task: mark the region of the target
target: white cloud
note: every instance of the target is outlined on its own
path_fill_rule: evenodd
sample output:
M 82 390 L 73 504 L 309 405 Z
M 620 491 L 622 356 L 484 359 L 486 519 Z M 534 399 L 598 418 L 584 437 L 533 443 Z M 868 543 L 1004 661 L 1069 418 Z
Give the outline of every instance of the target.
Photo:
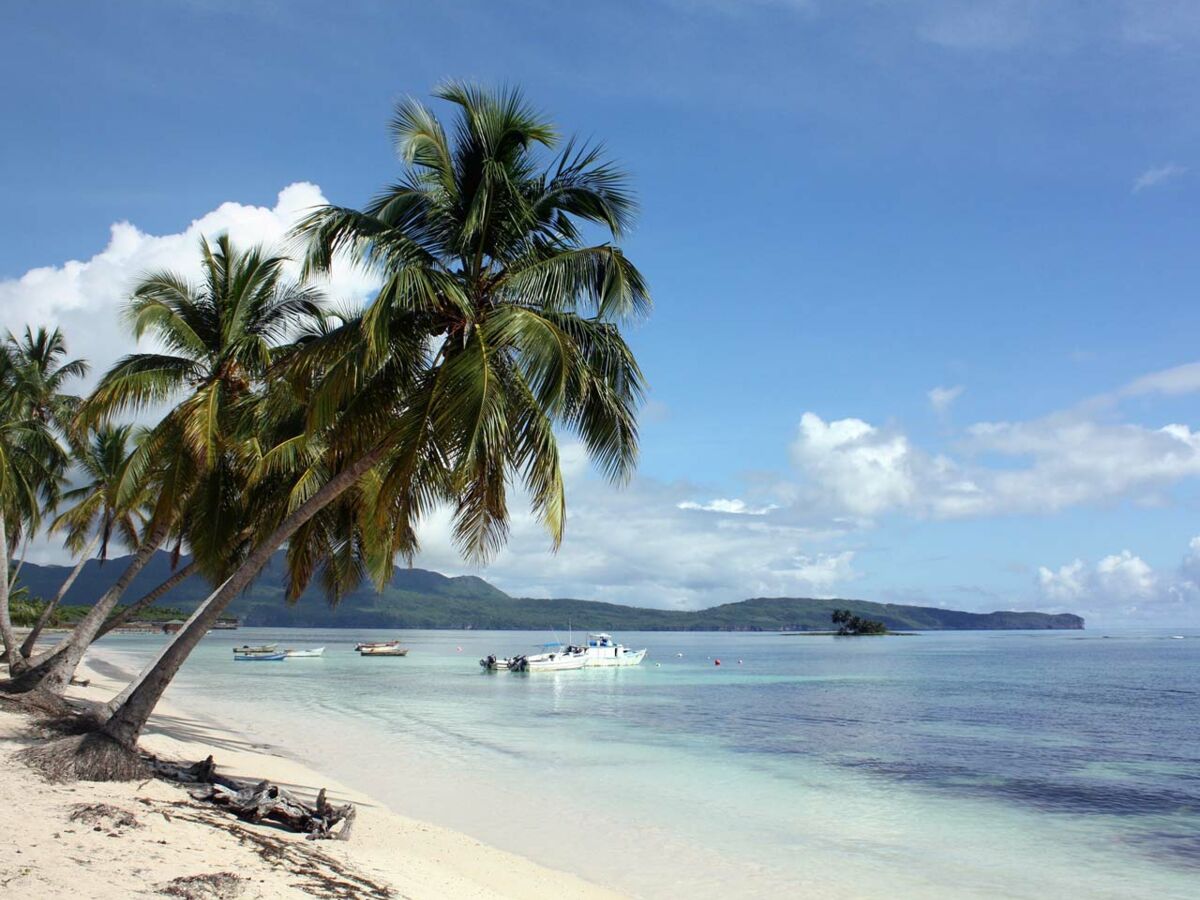
M 936 413 L 945 413 L 953 403 L 965 390 L 964 386 L 957 385 L 950 387 L 937 386 L 927 392 L 927 396 L 930 404 Z
M 118 315 L 137 279 L 149 271 L 169 269 L 194 279 L 201 273 L 197 247 L 201 235 L 212 237 L 226 231 L 239 245 L 263 244 L 278 247 L 299 217 L 326 201 L 318 186 L 300 181 L 281 190 L 273 208 L 227 202 L 195 220 L 179 233 L 152 236 L 126 221 L 111 225 L 109 244 L 87 261 L 69 261 L 59 266 L 31 269 L 20 277 L 0 281 L 0 327 L 15 330 L 31 325 L 62 326 L 71 354 L 89 359 L 94 380 L 120 356 L 133 350 L 134 342 Z M 326 286 L 332 300 L 361 301 L 374 291 L 374 279 L 347 265 L 341 265 Z
M 859 419 L 845 419 L 827 422 L 809 411 L 802 415 L 797 436 L 791 447 L 792 458 L 800 469 L 810 477 L 814 489 L 832 506 L 854 515 L 872 516 L 898 508 L 909 508 L 918 502 L 921 478 L 916 470 L 916 456 L 904 434 L 884 432 Z
M 1200 589 L 1197 577 L 1200 573 L 1200 536 L 1190 540 L 1188 552 L 1175 570 L 1157 571 L 1139 556 L 1127 549 L 1100 559 L 1094 566 L 1079 559 L 1055 569 L 1043 566 L 1037 569 L 1036 584 L 1039 598 L 1056 610 L 1073 611 L 1099 620 L 1155 616 L 1168 625 L 1186 624 L 1200 616 Z
M 1179 423 L 1156 428 L 1096 422 L 1074 413 L 1063 413 L 1025 422 L 978 423 L 967 428 L 959 459 L 923 451 L 899 431 L 878 428 L 856 418 L 826 422 L 812 413 L 804 413 L 792 449 L 792 458 L 806 479 L 802 502 L 818 501 L 828 510 L 869 517 L 895 512 L 938 518 L 951 518 L 1019 513 L 1051 513 L 1072 507 L 1126 498 L 1145 503 L 1160 502 L 1163 492 L 1182 479 L 1200 475 L 1200 434 Z M 975 456 L 1007 457 L 1012 464 L 987 466 L 973 462 Z
M 1189 170 L 1185 167 L 1174 163 L 1169 163 L 1148 168 L 1144 171 L 1133 181 L 1132 193 L 1138 193 L 1144 190 L 1160 186 L 1181 176 Z
M 731 499 L 718 498 L 703 504 L 693 501 L 683 501 L 677 504 L 678 509 L 721 513 L 725 514 L 762 516 L 777 508 L 775 504 L 753 507 L 740 499 Z
M 1161 394 L 1171 396 L 1181 395 L 1200 391 L 1200 362 L 1194 362 L 1147 374 L 1132 381 L 1119 391 L 1119 396 L 1135 396 L 1149 394 Z

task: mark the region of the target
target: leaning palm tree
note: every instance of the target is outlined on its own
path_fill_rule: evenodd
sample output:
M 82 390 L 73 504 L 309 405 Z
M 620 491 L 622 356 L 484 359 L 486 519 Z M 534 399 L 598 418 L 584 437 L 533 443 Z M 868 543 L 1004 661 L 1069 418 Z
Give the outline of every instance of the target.
M 91 642 L 99 635 L 127 587 L 171 536 L 177 558 L 186 539 L 198 570 L 217 578 L 242 556 L 244 478 L 254 453 L 247 453 L 239 420 L 249 399 L 262 382 L 280 346 L 298 321 L 324 316 L 317 290 L 288 281 L 282 271 L 287 260 L 256 247 L 241 251 L 223 234 L 213 244 L 200 240 L 203 280 L 194 285 L 172 272 L 151 273 L 138 284 L 125 313 L 137 339 L 151 335 L 165 352 L 132 354 L 120 359 L 102 379 L 77 416 L 80 427 L 95 425 L 117 415 L 175 401 L 176 405 L 145 435 L 125 467 L 121 490 L 129 494 L 148 491 L 154 498 L 133 560 L 113 587 L 93 605 L 68 638 L 7 688 L 13 691 L 63 691 Z
M 404 169 L 400 180 L 363 210 L 329 207 L 316 210 L 297 230 L 307 249 L 307 271 L 324 273 L 341 253 L 381 276 L 383 286 L 361 321 L 348 323 L 291 355 L 280 376 L 306 397 L 307 423 L 287 452 L 319 444 L 326 480 L 306 485 L 279 518 L 264 518 L 246 561 L 197 611 L 155 662 L 123 694 L 100 734 L 41 753 L 46 765 L 94 777 L 111 775 L 114 746 L 130 751 L 167 684 L 209 627 L 279 549 L 321 511 L 372 472 L 375 516 L 404 555 L 416 552 L 415 526 L 432 508 L 450 504 L 458 547 L 471 559 L 487 559 L 507 538 L 507 485 L 523 484 L 556 549 L 564 536 L 565 502 L 555 427 L 576 433 L 604 473 L 616 482 L 632 474 L 637 452 L 636 414 L 644 381 L 619 327 L 649 310 L 648 293 L 640 273 L 612 243 L 586 244 L 584 234 L 591 228 L 605 229 L 615 240 L 624 234 L 635 211 L 626 176 L 593 147 L 559 143 L 554 126 L 530 109 L 517 91 L 495 93 L 452 83 L 436 93 L 458 109 L 452 140 L 431 110 L 411 99 L 399 105 L 392 127 Z

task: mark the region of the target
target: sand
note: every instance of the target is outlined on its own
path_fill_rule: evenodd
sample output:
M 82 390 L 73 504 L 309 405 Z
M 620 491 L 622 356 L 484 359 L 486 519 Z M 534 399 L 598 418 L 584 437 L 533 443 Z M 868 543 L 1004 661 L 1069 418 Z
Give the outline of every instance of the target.
M 0 895 L 33 899 L 71 897 L 104 900 L 135 897 L 239 898 L 245 900 L 304 897 L 515 898 L 617 898 L 618 894 L 483 844 L 464 834 L 401 816 L 368 797 L 165 701 L 149 723 L 142 745 L 159 756 L 192 763 L 213 754 L 220 772 L 231 776 L 271 780 L 308 799 L 326 787 L 331 803 L 354 802 L 359 808 L 349 841 L 313 841 L 267 826 L 249 824 L 192 799 L 182 788 L 163 782 L 50 784 L 11 757 L 17 750 L 40 741 L 24 716 L 0 706 L 0 808 L 5 836 L 0 842 Z M 79 677 L 91 679 L 89 687 L 72 687 L 71 695 L 80 699 L 105 700 L 124 686 L 84 663 Z

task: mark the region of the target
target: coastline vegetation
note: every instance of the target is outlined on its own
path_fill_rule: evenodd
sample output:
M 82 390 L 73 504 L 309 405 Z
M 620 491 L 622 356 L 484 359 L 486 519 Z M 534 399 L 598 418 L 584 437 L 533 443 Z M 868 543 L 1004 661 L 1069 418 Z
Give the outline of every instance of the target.
M 837 609 L 832 613 L 831 618 L 832 623 L 838 626 L 837 636 L 885 635 L 889 633 L 887 626 L 881 621 L 866 619 L 856 615 L 850 609 Z
M 53 619 L 70 582 L 39 610 L 33 635 L 18 643 L 10 610 L 10 579 L 0 579 L 0 632 L 12 676 L 0 688 L 15 703 L 67 713 L 62 695 L 88 646 L 145 597 L 120 610 L 125 592 L 160 550 L 181 565 L 147 597 L 193 574 L 207 581 L 209 594 L 152 664 L 73 735 L 29 749 L 25 759 L 53 777 L 124 779 L 142 773 L 137 738 L 167 686 L 200 639 L 282 549 L 284 600 L 295 600 L 312 582 L 333 605 L 367 578 L 384 583 L 397 557 L 410 561 L 418 549 L 417 524 L 440 507 L 451 509 L 453 539 L 465 559 L 487 561 L 508 536 L 510 485 L 523 487 L 554 551 L 564 538 L 565 502 L 557 433 L 575 434 L 598 469 L 615 484 L 630 478 L 637 460 L 637 414 L 646 386 L 622 329 L 648 314 L 651 300 L 643 277 L 618 246 L 637 212 L 627 176 L 595 145 L 566 139 L 515 90 L 492 91 L 452 82 L 434 92 L 454 112 L 449 127 L 425 104 L 409 99 L 398 104 L 390 126 L 403 169 L 395 180 L 363 208 L 328 206 L 312 211 L 291 234 L 292 260 L 279 249 L 237 246 L 227 234 L 200 243 L 198 283 L 170 270 L 147 274 L 133 289 L 124 317 L 136 339 L 153 338 L 156 351 L 132 353 L 114 364 L 87 398 L 66 393 L 65 384 L 86 374 L 86 362 L 66 359 L 66 339 L 56 329 L 9 336 L 0 358 L 0 569 L 39 530 L 61 535 L 77 560 L 72 579 L 96 551 L 103 559 L 112 540 L 131 550 L 119 577 L 54 646 L 38 653 L 35 636 Z M 345 309 L 320 286 L 335 266 L 355 265 L 376 275 L 382 287 L 365 309 Z M 129 422 L 166 408 L 156 424 L 136 428 Z

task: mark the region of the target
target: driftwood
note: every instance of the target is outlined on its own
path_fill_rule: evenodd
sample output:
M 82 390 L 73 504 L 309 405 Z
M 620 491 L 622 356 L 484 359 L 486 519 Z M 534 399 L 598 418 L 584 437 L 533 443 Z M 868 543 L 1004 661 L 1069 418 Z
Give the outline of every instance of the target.
M 162 778 L 191 786 L 190 795 L 197 800 L 211 803 L 229 810 L 244 821 L 270 823 L 307 836 L 308 840 L 325 839 L 345 840 L 349 837 L 356 810 L 352 805 L 334 806 L 327 801 L 325 789 L 321 789 L 314 804 L 307 804 L 278 786 L 266 781 L 255 783 L 229 778 L 216 773 L 213 756 L 187 767 L 154 760 L 155 774 Z

